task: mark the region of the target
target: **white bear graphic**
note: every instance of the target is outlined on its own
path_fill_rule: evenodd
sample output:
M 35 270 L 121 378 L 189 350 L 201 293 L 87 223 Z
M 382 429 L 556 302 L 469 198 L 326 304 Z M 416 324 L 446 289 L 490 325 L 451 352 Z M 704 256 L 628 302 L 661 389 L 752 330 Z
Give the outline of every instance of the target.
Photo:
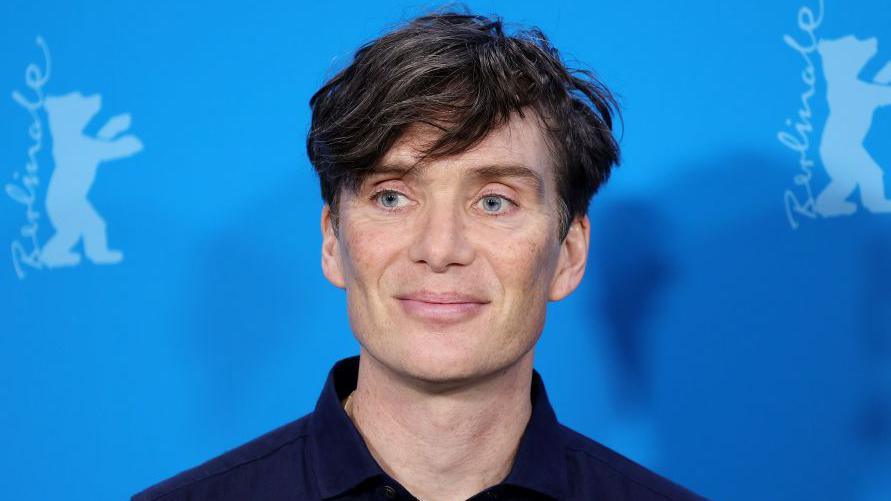
M 862 206 L 873 212 L 891 212 L 891 201 L 885 197 L 883 171 L 865 148 L 863 143 L 870 129 L 874 113 L 879 107 L 891 105 L 891 86 L 887 85 L 889 65 L 885 67 L 871 82 L 861 80 L 858 75 L 877 52 L 877 40 L 873 38 L 861 40 L 850 35 L 839 39 L 820 41 L 817 48 L 822 60 L 827 89 L 829 112 L 822 135 L 819 152 L 830 182 L 816 198 L 815 210 L 823 216 L 851 215 L 858 209 L 855 203 L 846 200 L 859 185 Z
M 79 91 L 60 96 L 47 96 L 44 103 L 53 143 L 52 152 L 55 166 L 49 182 L 46 198 L 46 212 L 56 232 L 42 248 L 40 258 L 49 267 L 77 265 L 82 257 L 71 249 L 83 237 L 85 255 L 94 263 L 111 264 L 120 262 L 123 258 L 122 252 L 107 249 L 106 223 L 88 200 L 88 193 L 95 179 L 97 169 L 100 162 L 126 157 L 141 151 L 142 143 L 133 135 L 127 135 L 114 139 L 116 135 L 130 127 L 130 118 L 127 113 L 111 118 L 95 137 L 84 135 L 83 130 L 93 117 L 101 108 L 101 95 L 84 96 Z

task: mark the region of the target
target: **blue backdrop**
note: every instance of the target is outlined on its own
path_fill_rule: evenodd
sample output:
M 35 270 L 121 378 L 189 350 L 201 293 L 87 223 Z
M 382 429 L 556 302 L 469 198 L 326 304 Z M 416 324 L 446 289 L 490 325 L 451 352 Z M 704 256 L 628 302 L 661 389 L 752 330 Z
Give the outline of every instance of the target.
M 5 0 L 0 6 L 0 238 L 0 320 L 0 490 L 4 499 L 119 499 L 311 411 L 331 363 L 359 351 L 346 320 L 344 295 L 320 274 L 319 188 L 304 150 L 311 94 L 351 57 L 358 45 L 434 5 L 417 2 L 269 2 L 251 6 L 225 2 L 78 2 Z M 589 65 L 619 94 L 624 110 L 623 163 L 591 205 L 592 243 L 588 272 L 578 291 L 551 306 L 536 360 L 561 421 L 710 498 L 732 500 L 891 500 L 891 217 L 881 195 L 891 163 L 891 66 L 891 14 L 883 1 L 799 0 L 740 2 L 686 2 L 469 2 L 471 9 L 542 27 L 569 61 Z

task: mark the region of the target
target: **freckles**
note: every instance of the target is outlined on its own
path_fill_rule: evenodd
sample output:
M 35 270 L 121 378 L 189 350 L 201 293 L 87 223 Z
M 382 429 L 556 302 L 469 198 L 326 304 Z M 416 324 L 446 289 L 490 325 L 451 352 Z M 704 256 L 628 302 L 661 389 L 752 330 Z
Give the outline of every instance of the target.
M 521 265 L 525 269 L 529 267 L 537 267 L 543 253 L 543 249 L 541 244 L 531 239 L 525 239 L 512 243 L 507 246 L 509 256 L 508 259 L 518 265 Z
M 543 246 L 536 244 L 528 246 L 528 250 L 530 262 L 529 264 L 533 271 L 530 275 L 530 280 L 533 284 L 539 282 L 547 273 L 548 264 L 546 258 Z
M 369 246 L 369 235 L 354 228 L 350 228 L 350 230 L 346 236 L 346 242 L 347 256 L 352 273 L 357 279 L 361 280 L 361 273 L 369 271 L 375 260 L 373 256 L 374 246 Z
M 545 239 L 538 238 L 525 240 L 519 243 L 518 248 L 518 254 L 515 259 L 517 268 L 527 271 L 522 278 L 527 287 L 534 287 L 539 285 L 541 281 L 545 280 L 549 271 L 549 255 Z
M 347 276 L 348 288 L 350 282 L 361 282 L 361 271 L 367 268 L 365 255 L 362 244 L 364 237 L 352 218 L 348 219 L 344 213 L 341 217 L 341 222 L 339 238 L 340 242 L 341 255 L 344 268 L 348 271 Z
M 547 256 L 542 243 L 532 239 L 524 239 L 511 242 L 501 242 L 491 245 L 489 252 L 494 266 L 500 270 L 499 274 L 507 287 L 528 290 L 537 286 L 547 273 Z
M 382 276 L 386 268 L 397 255 L 406 233 L 404 224 L 401 229 L 380 224 L 373 220 L 352 220 L 349 225 L 345 225 L 343 235 L 351 272 L 354 276 L 356 281 L 371 284 L 376 283 Z

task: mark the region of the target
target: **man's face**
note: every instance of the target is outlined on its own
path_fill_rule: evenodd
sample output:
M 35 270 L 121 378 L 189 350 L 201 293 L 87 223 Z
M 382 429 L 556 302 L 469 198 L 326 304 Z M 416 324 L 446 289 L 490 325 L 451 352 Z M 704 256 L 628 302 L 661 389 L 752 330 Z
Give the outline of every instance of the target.
M 548 300 L 560 300 L 576 288 L 584 272 L 589 237 L 587 217 L 575 220 L 564 242 L 558 242 L 558 215 L 553 160 L 535 115 L 528 112 L 523 120 L 516 114 L 508 124 L 494 131 L 473 149 L 453 156 L 422 162 L 410 173 L 424 147 L 434 138 L 428 128 L 411 127 L 383 157 L 376 172 L 367 178 L 357 194 L 342 190 L 339 209 L 339 235 L 335 237 L 327 205 L 322 212 L 323 272 L 332 284 L 346 289 L 350 326 L 365 352 L 389 368 L 404 375 L 431 382 L 462 381 L 487 375 L 512 365 L 530 352 L 542 331 Z

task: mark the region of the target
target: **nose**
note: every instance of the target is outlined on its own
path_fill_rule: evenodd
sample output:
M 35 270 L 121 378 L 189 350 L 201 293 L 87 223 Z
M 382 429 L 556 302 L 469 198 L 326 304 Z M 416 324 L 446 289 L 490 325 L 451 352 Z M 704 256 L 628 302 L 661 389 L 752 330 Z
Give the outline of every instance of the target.
M 468 265 L 474 260 L 474 250 L 466 232 L 466 224 L 461 209 L 453 204 L 442 202 L 429 204 L 422 216 L 415 221 L 416 227 L 412 229 L 416 234 L 409 249 L 409 257 L 413 262 L 426 263 L 433 271 L 438 273 L 445 272 L 450 265 Z

